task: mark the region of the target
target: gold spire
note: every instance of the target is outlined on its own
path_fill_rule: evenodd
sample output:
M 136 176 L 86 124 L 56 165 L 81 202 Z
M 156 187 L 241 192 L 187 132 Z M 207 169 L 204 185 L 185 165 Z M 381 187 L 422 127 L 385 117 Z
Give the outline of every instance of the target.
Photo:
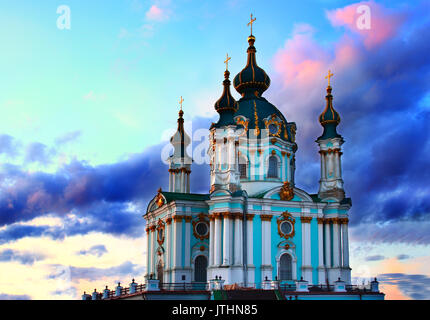
M 226 65 L 226 71 L 228 71 L 228 63 L 230 59 L 231 61 L 231 57 L 228 56 L 228 54 L 227 52 L 226 59 L 224 62 Z
M 330 78 L 334 75 L 329 69 L 328 74 L 325 78 L 326 79 L 328 79 L 328 87 L 330 87 Z
M 180 106 L 180 110 L 182 111 L 182 104 L 184 100 L 181 95 L 181 98 L 179 102 Z
M 247 26 L 251 26 L 251 36 L 252 34 L 252 26 L 253 24 L 256 20 L 256 18 L 253 19 L 253 16 L 251 12 L 251 17 L 250 21 L 247 25 Z

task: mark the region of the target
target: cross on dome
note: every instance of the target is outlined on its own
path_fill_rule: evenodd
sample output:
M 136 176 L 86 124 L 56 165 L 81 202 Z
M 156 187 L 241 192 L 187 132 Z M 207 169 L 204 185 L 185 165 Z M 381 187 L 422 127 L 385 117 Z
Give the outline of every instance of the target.
M 252 34 L 252 26 L 253 24 L 256 20 L 256 18 L 253 18 L 253 14 L 251 12 L 251 17 L 250 21 L 247 25 L 251 27 L 251 36 Z

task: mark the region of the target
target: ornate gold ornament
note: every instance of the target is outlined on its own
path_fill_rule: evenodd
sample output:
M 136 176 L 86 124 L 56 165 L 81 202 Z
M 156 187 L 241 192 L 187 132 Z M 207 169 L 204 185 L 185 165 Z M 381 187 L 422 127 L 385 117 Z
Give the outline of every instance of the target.
M 157 241 L 160 246 L 162 246 L 164 242 L 165 238 L 165 226 L 164 222 L 160 219 L 159 218 L 157 225 Z
M 286 239 L 293 238 L 295 234 L 295 218 L 287 211 L 285 211 L 277 218 L 278 232 L 280 236 Z M 292 228 L 291 232 L 287 234 L 283 233 L 281 229 L 281 224 L 285 222 L 290 223 L 290 224 Z
M 239 136 L 247 135 L 246 134 L 248 130 L 248 126 L 249 122 L 248 120 L 245 120 L 240 117 L 238 117 L 237 119 L 236 117 L 236 122 L 238 125 L 242 125 L 244 129 L 243 130 L 243 131 Z
M 158 190 L 158 193 L 156 197 L 156 203 L 158 207 L 159 207 L 163 206 L 165 201 L 164 202 L 164 198 L 162 194 L 162 190 L 160 187 Z
M 281 200 L 285 201 L 289 201 L 294 198 L 294 193 L 293 189 L 288 181 L 285 181 L 280 191 L 280 196 Z
M 194 237 L 201 240 L 208 239 L 209 237 L 210 230 L 208 221 L 206 220 L 206 216 L 202 213 L 200 214 L 199 214 L 195 220 L 192 220 L 193 229 L 193 233 Z M 206 224 L 207 231 L 206 234 L 202 235 L 200 235 L 197 231 L 197 225 L 199 224 L 202 223 Z
M 254 101 L 253 100 L 254 105 L 254 109 L 255 123 L 255 134 L 256 138 L 260 133 L 260 130 L 258 124 L 258 118 L 256 102 Z
M 252 221 L 255 215 L 256 214 L 246 214 L 246 220 L 248 221 Z
M 282 126 L 283 122 L 281 121 L 276 120 L 276 115 L 274 114 L 270 116 L 270 120 L 264 120 L 266 128 L 269 132 L 269 136 L 273 136 L 280 137 Z M 269 128 L 270 125 L 276 125 L 277 129 L 277 131 L 276 133 L 272 133 Z

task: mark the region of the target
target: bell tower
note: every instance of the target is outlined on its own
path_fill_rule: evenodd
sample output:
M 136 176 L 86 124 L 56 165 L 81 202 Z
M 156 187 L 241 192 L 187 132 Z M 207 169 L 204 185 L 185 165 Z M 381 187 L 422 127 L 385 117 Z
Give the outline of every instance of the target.
M 181 107 L 179 114 L 177 130 L 170 140 L 170 142 L 173 146 L 174 150 L 172 155 L 168 158 L 169 166 L 169 192 L 190 193 L 190 176 L 192 159 L 188 155 L 186 149 L 190 143 L 190 139 L 184 129 L 184 123 L 182 105 L 183 101 L 182 96 L 180 102 Z
M 319 118 L 320 123 L 324 129 L 323 133 L 316 141 L 319 146 L 319 151 L 321 159 L 321 178 L 319 184 L 319 190 L 318 195 L 320 199 L 334 198 L 340 201 L 345 198 L 344 183 L 342 178 L 341 161 L 342 152 L 341 147 L 344 142 L 343 137 L 337 133 L 336 128 L 340 122 L 340 116 L 333 106 L 332 88 L 330 84 L 330 79 L 333 75 L 330 71 L 326 77 L 328 79 L 328 83 L 326 99 L 326 106 Z

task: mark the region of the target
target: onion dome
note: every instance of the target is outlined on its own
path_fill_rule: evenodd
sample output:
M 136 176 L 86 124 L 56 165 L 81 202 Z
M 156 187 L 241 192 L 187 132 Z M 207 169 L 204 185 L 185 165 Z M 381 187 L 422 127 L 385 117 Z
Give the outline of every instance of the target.
M 270 85 L 270 79 L 264 70 L 257 65 L 256 60 L 256 48 L 254 47 L 255 37 L 251 34 L 248 38 L 249 46 L 247 50 L 248 55 L 247 64 L 243 70 L 240 73 L 236 75 L 233 81 L 234 88 L 243 96 L 243 95 L 248 93 L 253 94 L 260 96 L 263 92 L 267 90 Z
M 187 134 L 184 129 L 184 122 L 183 115 L 184 113 L 182 109 L 179 111 L 178 126 L 177 130 L 170 140 L 170 143 L 173 145 L 174 149 L 173 157 L 179 158 L 183 158 L 188 157 L 187 152 L 186 154 L 186 149 L 190 143 L 190 138 Z
M 230 72 L 227 69 L 224 73 L 225 80 L 223 82 L 224 89 L 222 95 L 216 102 L 214 106 L 216 111 L 221 115 L 218 121 L 213 127 L 218 127 L 230 125 L 234 125 L 236 124 L 233 118 L 236 111 L 237 111 L 238 107 L 237 101 L 232 97 L 230 90 L 230 85 L 231 83 L 229 79 Z
M 319 123 L 323 126 L 324 130 L 323 134 L 317 139 L 326 139 L 340 137 L 342 136 L 337 133 L 336 128 L 340 122 L 340 117 L 337 111 L 334 109 L 332 101 L 333 101 L 333 97 L 331 93 L 333 88 L 329 85 L 327 88 L 326 102 L 326 106 L 324 110 L 319 117 Z

